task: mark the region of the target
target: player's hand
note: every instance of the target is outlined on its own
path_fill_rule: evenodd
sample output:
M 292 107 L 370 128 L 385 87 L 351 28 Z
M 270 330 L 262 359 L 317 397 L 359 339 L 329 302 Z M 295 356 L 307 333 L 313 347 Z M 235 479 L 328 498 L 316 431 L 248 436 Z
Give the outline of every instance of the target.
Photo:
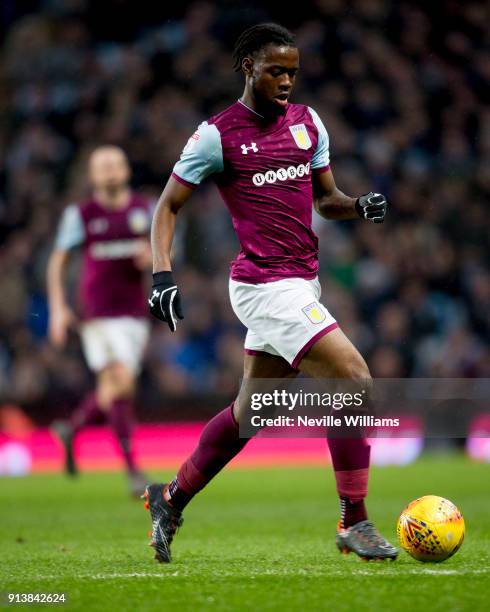
M 177 322 L 177 318 L 182 320 L 184 318 L 178 289 L 173 279 L 171 270 L 162 272 L 153 273 L 153 283 L 150 297 L 148 301 L 151 314 L 162 321 L 167 322 L 171 331 L 175 333 Z
M 370 192 L 369 193 L 361 196 L 357 199 L 355 204 L 356 210 L 359 216 L 374 223 L 382 223 L 385 217 L 388 203 L 384 195 L 378 193 Z
M 61 349 L 65 346 L 70 328 L 76 328 L 78 322 L 77 318 L 71 309 L 67 305 L 55 307 L 50 311 L 48 334 L 49 339 L 54 346 Z

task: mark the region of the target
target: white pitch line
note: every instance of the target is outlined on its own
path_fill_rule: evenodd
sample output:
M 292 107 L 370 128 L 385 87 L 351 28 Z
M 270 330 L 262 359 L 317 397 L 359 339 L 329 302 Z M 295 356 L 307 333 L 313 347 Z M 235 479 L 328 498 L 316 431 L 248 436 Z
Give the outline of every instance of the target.
M 146 572 L 133 572 L 131 573 L 103 573 L 99 574 L 82 576 L 82 577 L 90 579 L 98 580 L 102 580 L 114 578 L 167 578 L 179 576 L 179 572 L 168 573 Z
M 416 568 L 384 568 L 390 571 L 385 571 L 377 564 L 372 571 L 359 568 L 350 568 L 348 572 L 340 570 L 334 571 L 328 570 L 328 576 L 341 576 L 355 575 L 372 577 L 377 575 L 383 576 L 419 575 L 423 574 L 436 576 L 459 575 L 478 575 L 490 573 L 490 568 L 472 569 Z M 133 578 L 150 578 L 169 579 L 177 577 L 187 578 L 196 577 L 198 573 L 176 571 L 171 573 L 159 572 L 131 572 L 127 573 L 121 572 L 90 574 L 77 574 L 77 578 L 93 580 L 128 579 Z M 294 570 L 280 570 L 268 568 L 261 572 L 255 572 L 247 574 L 227 572 L 221 573 L 215 573 L 215 577 L 220 578 L 240 577 L 244 578 L 262 576 L 281 576 L 304 575 L 315 577 L 320 577 L 326 575 L 320 571 L 311 571 L 302 569 Z M 36 579 L 40 580 L 63 579 L 59 575 L 37 575 Z M 377 569 L 381 571 L 376 574 Z
M 430 568 L 422 568 L 419 570 L 412 570 L 412 573 L 417 573 L 420 571 L 427 574 L 431 574 L 435 575 L 439 574 L 446 575 L 471 574 L 484 574 L 490 572 L 490 568 L 470 569 L 463 569 L 459 570 L 455 569 L 448 569 L 440 568 L 442 569 Z
M 490 572 L 490 569 L 449 569 L 423 568 L 415 569 L 409 569 L 397 570 L 393 567 L 393 571 L 387 572 L 381 575 L 389 576 L 406 575 L 418 575 L 422 574 L 437 575 L 450 575 L 485 574 Z M 364 570 L 353 570 L 352 574 L 374 576 L 377 575 L 370 571 Z

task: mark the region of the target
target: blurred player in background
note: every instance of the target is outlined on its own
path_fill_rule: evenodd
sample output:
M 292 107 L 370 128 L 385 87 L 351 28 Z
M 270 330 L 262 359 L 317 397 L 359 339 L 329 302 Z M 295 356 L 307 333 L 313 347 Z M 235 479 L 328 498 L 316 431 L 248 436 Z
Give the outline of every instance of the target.
M 94 151 L 89 160 L 89 176 L 93 189 L 93 196 L 88 201 L 67 206 L 60 223 L 54 249 L 48 263 L 47 281 L 50 312 L 49 323 L 49 339 L 59 349 L 65 347 L 69 329 L 79 331 L 86 361 L 96 376 L 96 389 L 82 400 L 68 422 L 58 421 L 53 426 L 63 443 L 66 455 L 66 471 L 75 476 L 77 469 L 73 454 L 73 440 L 76 433 L 86 425 L 108 421 L 117 437 L 126 465 L 131 493 L 138 496 L 144 489 L 146 479 L 136 466 L 131 445 L 131 431 L 136 380 L 149 334 L 149 323 L 147 319 L 145 272 L 151 264 L 151 252 L 148 238 L 151 216 L 149 203 L 132 192 L 129 185 L 130 169 L 126 155 L 119 147 L 101 146 Z M 79 286 L 79 319 L 67 303 L 64 288 L 64 273 L 72 248 L 83 247 L 83 260 Z
M 232 216 L 242 250 L 231 265 L 230 296 L 233 309 L 248 331 L 245 341 L 244 379 L 294 377 L 300 372 L 314 378 L 340 378 L 369 385 L 370 373 L 364 360 L 320 300 L 321 289 L 318 279 L 318 240 L 311 228 L 313 204 L 322 217 L 338 220 L 359 218 L 380 224 L 384 220 L 387 204 L 385 196 L 371 192 L 356 198 L 345 195 L 336 186 L 330 165 L 328 133 L 316 111 L 304 105 L 288 103 L 299 67 L 299 54 L 292 33 L 277 24 L 262 24 L 246 30 L 237 41 L 233 55 L 236 69 L 245 75 L 245 88 L 241 99 L 221 113 L 202 123 L 188 142 L 157 205 L 152 225 L 153 287 L 149 301 L 151 312 L 175 331 L 178 318 L 183 318 L 178 288 L 172 276 L 170 252 L 177 213 L 199 183 L 212 175 Z M 170 544 L 178 526 L 182 523 L 182 509 L 248 442 L 240 437 L 238 423 L 246 414 L 246 403 L 240 397 L 206 424 L 197 447 L 169 484 L 152 484 L 145 493 L 152 520 L 152 541 L 158 561 L 170 561 Z M 365 437 L 328 439 L 342 512 L 335 541 L 342 552 L 352 551 L 366 559 L 396 558 L 398 550 L 380 535 L 368 517 L 364 501 L 367 495 L 370 449 Z M 301 496 L 301 483 L 291 483 Z

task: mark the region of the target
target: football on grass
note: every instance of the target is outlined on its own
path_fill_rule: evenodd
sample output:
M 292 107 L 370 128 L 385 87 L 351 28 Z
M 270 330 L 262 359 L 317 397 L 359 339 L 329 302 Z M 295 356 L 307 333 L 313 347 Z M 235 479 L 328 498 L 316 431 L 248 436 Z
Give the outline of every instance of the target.
M 397 533 L 401 547 L 416 560 L 424 562 L 441 562 L 455 554 L 463 542 L 465 531 L 464 519 L 458 508 L 450 501 L 444 498 L 432 495 L 428 495 L 412 501 L 400 515 L 397 525 Z

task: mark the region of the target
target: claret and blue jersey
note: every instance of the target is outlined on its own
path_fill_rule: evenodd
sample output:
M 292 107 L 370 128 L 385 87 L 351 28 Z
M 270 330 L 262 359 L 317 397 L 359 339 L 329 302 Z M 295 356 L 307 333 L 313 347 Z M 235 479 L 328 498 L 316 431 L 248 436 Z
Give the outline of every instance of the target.
M 318 273 L 318 240 L 312 229 L 312 173 L 327 171 L 329 166 L 329 140 L 325 127 L 315 111 L 306 105 L 288 104 L 285 113 L 270 121 L 238 101 L 221 113 L 202 123 L 189 140 L 173 170 L 173 177 L 192 189 L 209 176 L 213 178 L 232 216 L 233 224 L 241 245 L 240 253 L 232 263 L 231 276 L 233 280 L 250 283 L 260 283 L 295 277 L 313 279 Z
M 83 319 L 129 316 L 136 317 L 147 317 L 146 287 L 144 281 L 145 273 L 135 265 L 134 259 L 141 251 L 147 239 L 151 221 L 152 207 L 150 202 L 134 193 L 125 208 L 120 210 L 111 210 L 101 205 L 94 199 L 68 206 L 65 210 L 59 226 L 55 244 L 57 249 L 66 250 L 82 247 L 83 259 L 78 291 L 80 313 Z

